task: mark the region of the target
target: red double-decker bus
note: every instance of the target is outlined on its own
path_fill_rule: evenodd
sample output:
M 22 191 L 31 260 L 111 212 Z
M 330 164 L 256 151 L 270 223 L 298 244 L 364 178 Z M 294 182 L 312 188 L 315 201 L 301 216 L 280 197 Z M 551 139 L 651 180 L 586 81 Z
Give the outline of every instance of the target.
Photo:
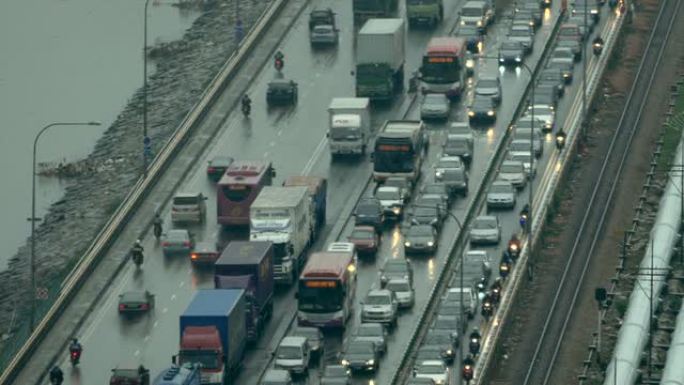
M 249 220 L 250 207 L 252 203 L 256 198 L 263 187 L 272 185 L 272 180 L 275 176 L 275 172 L 270 161 L 234 161 L 229 167 L 217 185 L 217 220 L 219 224 L 226 226 L 249 226 Z

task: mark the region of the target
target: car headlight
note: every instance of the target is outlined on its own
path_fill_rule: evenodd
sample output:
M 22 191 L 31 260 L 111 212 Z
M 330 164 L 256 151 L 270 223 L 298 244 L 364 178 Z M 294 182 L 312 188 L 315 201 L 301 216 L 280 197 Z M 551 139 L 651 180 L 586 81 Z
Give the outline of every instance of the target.
M 432 241 L 428 241 L 427 244 L 428 247 L 430 247 L 434 246 L 434 242 Z
M 518 57 L 516 57 L 515 60 L 517 62 L 521 62 L 522 60 L 522 58 Z
M 452 349 L 448 349 L 447 351 L 446 349 L 446 355 L 450 355 L 449 356 L 453 354 L 453 350 Z
M 477 22 L 477 26 L 480 27 L 484 24 L 483 23 L 482 20 L 478 20 Z
M 471 111 L 468 112 L 468 116 L 470 117 L 474 117 L 475 116 L 475 112 L 471 110 Z
M 396 207 L 396 206 L 392 208 L 392 212 L 396 215 L 399 215 L 401 212 L 401 207 Z
M 594 15 L 598 14 L 598 10 L 594 9 L 593 9 L 589 12 L 593 15 Z
M 374 359 L 370 359 L 372 360 L 369 360 L 365 363 L 370 366 L 374 365 L 375 361 L 374 363 Z
M 443 173 L 441 172 L 443 171 L 437 171 L 436 170 L 435 175 L 437 178 L 441 178 Z
M 472 59 L 467 59 L 466 62 L 466 68 L 474 68 L 475 64 L 475 61 Z
M 493 110 L 489 110 L 487 113 L 487 115 L 491 117 L 492 116 L 494 116 L 495 112 Z
M 504 63 L 505 61 L 505 59 L 501 57 L 498 58 L 500 59 L 498 59 L 500 63 Z
M 563 76 L 564 78 L 568 78 L 570 77 L 570 73 L 566 73 L 568 72 L 564 73 L 563 72 Z
M 411 246 L 411 242 L 407 241 L 404 243 L 405 247 L 409 247 Z
M 461 20 L 461 25 L 463 26 L 467 25 L 466 24 L 465 20 Z
M 349 366 L 349 361 L 345 359 L 342 359 L 341 361 L 341 365 L 346 367 Z

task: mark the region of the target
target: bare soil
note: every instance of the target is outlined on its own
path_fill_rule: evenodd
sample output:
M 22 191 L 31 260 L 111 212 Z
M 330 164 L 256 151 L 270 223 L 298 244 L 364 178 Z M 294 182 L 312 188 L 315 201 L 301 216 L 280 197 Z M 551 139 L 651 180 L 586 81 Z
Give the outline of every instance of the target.
M 503 384 L 522 383 L 529 359 L 537 345 L 536 334 L 526 332 L 541 329 L 546 315 L 544 310 L 549 308 L 558 277 L 569 253 L 583 215 L 580 207 L 588 200 L 612 135 L 617 125 L 658 10 L 659 0 L 641 0 L 631 23 L 625 25 L 603 80 L 603 94 L 597 96 L 592 106 L 588 139 L 586 143 L 580 143 L 575 158 L 557 195 L 558 203 L 555 216 L 548 222 L 541 249 L 537 251 L 535 280 L 525 285 L 517 297 L 514 311 L 511 316 L 512 323 L 507 327 L 501 357 L 492 377 L 492 383 Z M 632 151 L 622 175 L 607 220 L 603 238 L 598 245 L 582 289 L 550 381 L 551 384 L 575 384 L 577 380 L 597 323 L 597 313 L 593 293 L 596 286 L 609 287 L 618 259 L 619 246 L 625 230 L 630 226 L 636 204 L 651 161 L 651 155 L 658 137 L 670 95 L 670 87 L 678 78 L 678 65 L 684 52 L 684 24 L 677 23 L 653 85 L 639 129 L 632 144 Z M 542 297 L 535 293 L 546 293 Z

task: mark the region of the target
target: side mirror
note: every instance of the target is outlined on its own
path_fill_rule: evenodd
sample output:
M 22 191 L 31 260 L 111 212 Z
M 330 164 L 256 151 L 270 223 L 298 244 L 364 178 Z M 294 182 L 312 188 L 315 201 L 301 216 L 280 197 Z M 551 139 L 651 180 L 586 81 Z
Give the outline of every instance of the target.
M 174 365 L 177 365 L 177 355 L 172 355 L 172 359 L 171 360 Z
M 353 71 L 350 71 L 351 76 L 355 76 L 355 71 L 351 70 Z

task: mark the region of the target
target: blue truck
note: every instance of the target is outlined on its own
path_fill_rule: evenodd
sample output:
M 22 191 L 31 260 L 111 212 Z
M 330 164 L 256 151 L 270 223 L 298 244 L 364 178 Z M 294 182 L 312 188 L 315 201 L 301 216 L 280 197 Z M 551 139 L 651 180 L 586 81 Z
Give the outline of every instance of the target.
M 243 357 L 246 343 L 246 296 L 244 290 L 232 289 L 230 290 L 198 290 L 191 302 L 180 317 L 180 335 L 179 364 L 200 364 L 202 384 L 219 385 L 228 384 L 239 368 Z
M 228 244 L 215 263 L 215 289 L 244 289 L 246 294 L 246 305 L 248 310 L 246 316 L 247 338 L 249 342 L 257 341 L 267 321 L 271 318 L 273 311 L 273 297 L 274 287 L 273 264 L 274 253 L 272 241 L 233 241 Z
M 308 188 L 308 192 L 314 206 L 315 228 L 317 232 L 323 228 L 326 222 L 327 190 L 327 181 L 324 177 L 310 176 L 291 176 L 284 181 L 283 186 L 287 187 L 304 186 Z
M 186 364 L 187 365 L 179 366 L 174 365 L 162 371 L 154 380 L 153 385 L 201 385 L 201 376 L 199 366 Z

